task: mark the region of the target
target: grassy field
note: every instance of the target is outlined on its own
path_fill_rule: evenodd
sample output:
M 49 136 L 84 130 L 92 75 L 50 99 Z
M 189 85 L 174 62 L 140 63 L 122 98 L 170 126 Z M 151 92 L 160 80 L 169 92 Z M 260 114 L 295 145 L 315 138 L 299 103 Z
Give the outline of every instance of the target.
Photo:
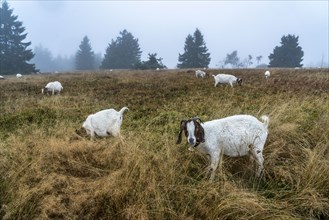
M 329 219 L 329 69 L 272 69 L 269 81 L 264 80 L 264 70 L 209 70 L 210 74 L 222 72 L 231 73 L 245 80 L 242 87 L 219 86 L 215 88 L 213 78 L 198 79 L 186 70 L 93 72 L 27 76 L 23 79 L 12 78 L 0 81 L 0 219 L 172 219 Z M 211 183 L 205 173 L 205 168 L 209 165 L 207 156 L 188 151 L 185 137 L 180 145 L 175 144 L 181 119 L 198 116 L 204 121 L 230 116 L 235 114 L 251 114 L 258 118 L 264 114 L 270 116 L 269 135 L 264 149 L 265 169 L 260 179 L 254 177 L 254 168 L 246 157 L 236 158 L 223 157 L 223 167 L 217 170 L 215 178 Z M 75 132 L 89 114 L 107 108 L 119 109 L 126 106 L 131 110 L 125 113 L 121 130 L 122 138 L 101 138 L 91 141 L 86 138 L 77 138 Z M 65 88 L 60 96 L 41 95 L 41 89 L 48 81 L 59 80 Z

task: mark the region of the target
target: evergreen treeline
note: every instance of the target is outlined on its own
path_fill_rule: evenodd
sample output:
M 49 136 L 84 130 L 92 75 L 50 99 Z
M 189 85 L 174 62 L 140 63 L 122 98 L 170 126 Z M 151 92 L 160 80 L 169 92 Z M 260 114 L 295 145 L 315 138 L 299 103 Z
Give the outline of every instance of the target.
M 157 53 L 149 53 L 147 61 L 141 61 L 141 56 L 142 52 L 137 38 L 131 33 L 126 30 L 121 31 L 116 39 L 112 39 L 105 51 L 104 57 L 100 54 L 94 53 L 88 36 L 84 36 L 75 55 L 68 57 L 64 57 L 58 56 L 54 58 L 49 50 L 40 46 L 34 47 L 34 53 L 28 48 L 32 43 L 24 41 L 27 35 L 21 21 L 17 20 L 18 16 L 13 15 L 13 9 L 10 9 L 8 3 L 4 1 L 0 9 L 1 24 L 0 41 L 0 75 L 20 73 L 30 73 L 37 72 L 36 66 L 43 72 L 70 70 L 75 70 L 114 69 L 162 69 L 167 67 L 162 62 L 162 57 L 157 58 Z M 204 38 L 198 27 L 193 34 L 188 34 L 185 40 L 184 51 L 182 54 L 178 54 L 178 68 L 207 68 L 211 60 Z M 304 53 L 298 41 L 300 37 L 293 35 L 289 35 L 281 37 L 281 46 L 276 46 L 273 51 L 268 57 L 270 61 L 269 67 L 302 67 Z M 253 64 L 252 55 L 242 60 L 238 57 L 238 51 L 234 50 L 232 53 L 226 54 L 226 58 L 219 63 L 219 66 L 225 67 L 229 66 L 234 67 L 248 67 Z M 265 64 L 259 64 L 263 56 L 256 56 L 257 66 L 268 66 Z

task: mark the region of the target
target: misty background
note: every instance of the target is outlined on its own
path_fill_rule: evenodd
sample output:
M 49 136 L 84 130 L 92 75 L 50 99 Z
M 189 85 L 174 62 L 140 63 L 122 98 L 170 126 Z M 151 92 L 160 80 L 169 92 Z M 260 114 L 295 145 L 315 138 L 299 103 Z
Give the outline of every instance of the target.
M 51 71 L 74 70 L 75 55 L 84 36 L 88 36 L 96 58 L 96 63 L 101 61 L 110 42 L 119 36 L 119 32 L 125 29 L 133 34 L 138 40 L 142 53 L 141 60 L 147 60 L 148 53 L 157 53 L 162 59 L 163 64 L 170 68 L 176 68 L 179 54 L 184 52 L 184 45 L 187 35 L 193 33 L 197 27 L 202 33 L 211 58 L 209 68 L 220 68 L 226 55 L 237 49 L 239 59 L 244 60 L 250 55 L 254 56 L 252 68 L 257 65 L 256 56 L 262 56 L 261 64 L 269 64 L 268 57 L 275 47 L 280 45 L 282 35 L 293 34 L 299 37 L 299 44 L 304 52 L 303 63 L 304 67 L 327 67 L 329 62 L 328 54 L 329 10 L 329 1 L 29 1 L 7 0 L 10 7 L 26 29 L 27 36 L 26 41 L 31 41 L 31 48 L 36 55 L 32 61 L 42 71 Z M 54 62 L 46 64 L 46 59 L 50 57 Z

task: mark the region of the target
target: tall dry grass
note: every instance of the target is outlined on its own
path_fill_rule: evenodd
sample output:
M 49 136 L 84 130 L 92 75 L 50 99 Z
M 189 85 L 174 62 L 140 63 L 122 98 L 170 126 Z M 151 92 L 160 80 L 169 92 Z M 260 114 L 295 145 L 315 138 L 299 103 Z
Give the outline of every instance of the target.
M 262 70 L 224 70 L 244 79 L 244 86 L 232 89 L 226 85 L 214 88 L 212 78 L 198 79 L 185 71 L 122 71 L 33 76 L 29 76 L 23 80 L 11 79 L 0 81 L 0 102 L 1 106 L 0 127 L 0 218 L 7 219 L 311 219 L 329 219 L 329 76 L 328 69 L 312 70 L 273 69 L 269 80 L 265 81 Z M 269 137 L 265 146 L 265 171 L 260 179 L 254 178 L 254 169 L 247 158 L 223 158 L 223 167 L 217 171 L 215 180 L 211 183 L 205 175 L 208 158 L 198 153 L 188 151 L 186 144 L 175 145 L 180 120 L 197 115 L 205 121 L 241 113 L 259 116 L 266 114 L 270 117 Z M 122 138 L 104 138 L 93 141 L 77 138 L 74 134 L 88 114 L 107 108 L 118 109 L 127 105 L 131 111 L 125 113 L 122 128 Z M 60 80 L 65 88 L 61 96 L 41 96 L 41 87 L 51 80 Z M 210 70 L 211 74 L 219 71 Z

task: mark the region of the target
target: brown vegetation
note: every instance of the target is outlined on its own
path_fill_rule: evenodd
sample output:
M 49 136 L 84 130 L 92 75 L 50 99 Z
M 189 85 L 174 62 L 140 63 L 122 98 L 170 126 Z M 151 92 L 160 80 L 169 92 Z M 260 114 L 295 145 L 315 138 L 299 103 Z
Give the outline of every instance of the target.
M 240 87 L 220 86 L 215 88 L 212 77 L 197 79 L 193 74 L 182 70 L 162 71 L 122 71 L 28 76 L 23 79 L 12 78 L 0 81 L 0 218 L 7 219 L 307 219 L 312 218 L 329 219 L 329 69 L 306 70 L 276 69 L 271 70 L 271 77 L 266 81 L 262 70 L 243 70 L 209 70 L 210 74 L 222 72 L 233 74 L 244 79 L 244 85 Z M 188 151 L 185 138 L 180 146 L 175 144 L 181 119 L 198 116 L 205 121 L 236 114 L 250 114 L 259 117 L 265 113 L 270 116 L 269 136 L 264 150 L 265 170 L 260 180 L 254 177 L 254 171 L 247 158 L 224 158 L 222 169 L 218 169 L 215 179 L 212 183 L 205 176 L 205 168 L 208 164 L 208 158 L 198 153 Z M 88 138 L 77 138 L 75 132 L 89 114 L 107 108 L 121 109 L 125 105 L 131 110 L 125 114 L 121 130 L 122 138 L 101 138 L 91 142 Z M 60 96 L 41 95 L 41 89 L 48 81 L 60 80 L 64 88 Z

